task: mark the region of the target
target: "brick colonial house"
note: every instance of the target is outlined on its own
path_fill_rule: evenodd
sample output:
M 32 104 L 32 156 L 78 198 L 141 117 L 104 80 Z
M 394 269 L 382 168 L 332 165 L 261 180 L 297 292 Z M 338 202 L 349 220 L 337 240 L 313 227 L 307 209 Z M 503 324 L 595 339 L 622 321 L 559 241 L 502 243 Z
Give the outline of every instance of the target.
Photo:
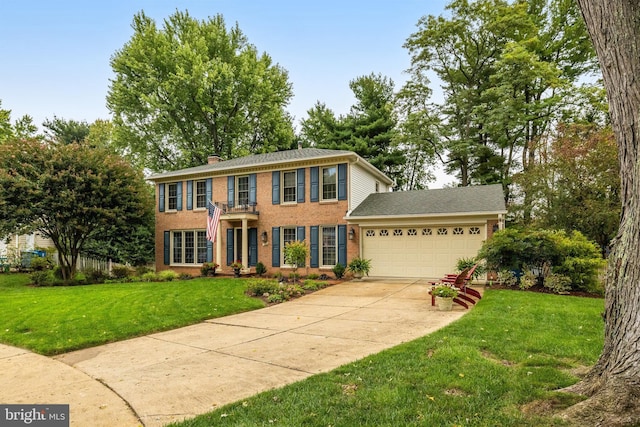
M 156 269 L 198 274 L 203 261 L 215 261 L 222 271 L 230 272 L 229 264 L 239 259 L 249 272 L 261 261 L 271 273 L 282 270 L 286 274 L 283 252 L 284 245 L 289 241 L 304 240 L 308 244 L 310 255 L 303 273 L 330 273 L 337 262 L 345 265 L 357 255 L 372 259 L 371 275 L 382 276 L 437 277 L 454 269 L 457 258 L 474 256 L 483 241 L 502 225 L 505 212 L 501 186 L 487 186 L 406 192 L 390 192 L 393 181 L 354 152 L 306 148 L 250 156 L 224 161 L 212 155 L 207 165 L 152 175 L 149 179 L 156 184 Z M 223 210 L 215 244 L 206 240 L 207 200 L 211 200 Z

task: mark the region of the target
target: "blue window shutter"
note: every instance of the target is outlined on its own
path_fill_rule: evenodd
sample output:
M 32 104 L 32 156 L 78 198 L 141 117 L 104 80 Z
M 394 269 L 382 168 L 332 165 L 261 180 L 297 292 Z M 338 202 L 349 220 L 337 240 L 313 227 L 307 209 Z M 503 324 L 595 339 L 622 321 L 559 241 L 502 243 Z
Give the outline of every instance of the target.
M 158 204 L 159 212 L 164 212 L 165 210 L 165 184 L 159 184 L 158 187 L 158 197 L 159 201 Z
M 234 193 L 235 177 L 233 176 L 229 176 L 228 178 L 227 191 L 227 203 L 229 207 L 234 207 Z
M 338 261 L 341 265 L 346 266 L 347 264 L 347 251 L 346 247 L 347 233 L 347 225 L 338 225 Z
M 233 258 L 234 258 L 234 229 L 232 228 L 228 228 L 227 231 L 227 243 L 226 241 L 227 252 L 226 256 L 227 260 L 227 265 L 229 265 L 235 261 Z
M 272 204 L 276 205 L 281 203 L 280 202 L 280 171 L 276 171 L 272 172 Z
M 177 192 L 176 190 L 177 196 L 177 204 L 176 209 L 179 211 L 183 210 L 182 209 L 182 182 L 177 182 L 176 186 Z
M 163 249 L 164 257 L 164 265 L 169 265 L 170 263 L 170 231 L 164 231 L 164 245 Z
M 345 163 L 343 164 L 339 164 L 337 169 L 338 177 L 337 181 L 338 187 L 338 200 L 347 200 L 347 164 Z
M 208 201 L 212 201 L 212 178 L 208 178 L 206 181 L 206 197 L 207 209 L 208 207 Z
M 249 177 L 249 203 L 254 205 L 257 201 L 257 196 L 256 198 L 257 190 L 257 181 L 256 174 L 250 174 Z
M 310 267 L 315 268 L 319 267 L 319 244 L 318 246 L 319 239 L 319 226 L 310 226 Z
M 305 201 L 305 168 L 301 168 L 297 170 L 297 203 L 304 203 Z
M 310 167 L 310 202 L 319 202 L 319 167 Z
M 207 262 L 212 262 L 213 260 L 213 242 L 209 241 L 207 241 L 207 249 L 206 258 Z
M 303 226 L 298 226 L 297 229 L 297 240 L 302 241 L 306 240 L 305 239 L 305 227 Z
M 258 232 L 257 228 L 249 228 L 248 231 L 249 256 L 249 260 L 248 265 L 255 267 L 257 263 L 258 253 Z
M 272 230 L 272 267 L 280 267 L 280 227 L 273 227 Z
M 187 201 L 186 199 L 187 205 L 187 210 L 192 210 L 193 208 L 193 181 L 188 179 L 187 184 Z

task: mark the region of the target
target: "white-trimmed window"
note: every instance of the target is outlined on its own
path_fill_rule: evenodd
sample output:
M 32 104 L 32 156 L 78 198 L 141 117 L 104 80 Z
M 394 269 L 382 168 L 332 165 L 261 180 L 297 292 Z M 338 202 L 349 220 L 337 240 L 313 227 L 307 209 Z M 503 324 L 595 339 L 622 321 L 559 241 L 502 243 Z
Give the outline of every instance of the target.
M 324 267 L 335 266 L 337 263 L 338 244 L 337 237 L 337 226 L 322 226 L 320 232 L 322 247 L 320 253 L 320 265 Z
M 171 242 L 171 264 L 201 264 L 207 261 L 207 243 L 205 230 L 182 230 L 180 231 L 172 231 Z
M 236 180 L 237 196 L 237 205 L 240 206 L 249 204 L 249 176 L 248 175 L 244 176 L 238 176 Z
M 297 203 L 297 171 L 293 171 L 288 171 L 282 172 L 282 183 L 283 181 L 282 190 L 282 199 L 284 203 Z
M 178 184 L 176 183 L 170 183 L 166 185 L 167 191 L 167 204 L 166 206 L 167 210 L 177 210 L 178 193 Z
M 195 200 L 195 208 L 206 208 L 206 180 L 195 181 L 195 190 L 194 194 Z
M 337 200 L 337 166 L 330 166 L 328 167 L 323 167 L 321 177 L 322 181 L 321 186 L 321 192 L 322 200 Z

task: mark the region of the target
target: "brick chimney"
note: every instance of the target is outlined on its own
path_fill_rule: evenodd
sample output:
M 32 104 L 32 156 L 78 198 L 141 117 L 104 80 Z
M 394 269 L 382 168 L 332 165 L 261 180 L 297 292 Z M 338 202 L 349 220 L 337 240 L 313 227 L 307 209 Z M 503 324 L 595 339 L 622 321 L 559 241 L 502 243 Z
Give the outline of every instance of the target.
M 222 159 L 219 155 L 215 154 L 213 155 L 208 156 L 208 164 L 210 165 L 215 164 L 221 161 L 222 161 Z

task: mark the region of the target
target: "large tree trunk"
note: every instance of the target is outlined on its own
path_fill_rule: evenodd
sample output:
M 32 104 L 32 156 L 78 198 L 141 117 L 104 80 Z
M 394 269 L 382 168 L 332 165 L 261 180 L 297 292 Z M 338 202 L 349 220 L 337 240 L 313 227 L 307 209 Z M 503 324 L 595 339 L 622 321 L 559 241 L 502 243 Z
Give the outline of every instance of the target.
M 640 52 L 640 3 L 636 0 L 578 0 L 599 59 L 609 102 L 610 112 L 619 152 L 622 210 L 620 228 L 614 241 L 607 274 L 605 296 L 605 338 L 603 351 L 596 365 L 582 381 L 566 390 L 590 396 L 587 400 L 566 410 L 563 416 L 579 425 L 600 426 L 640 425 L 640 207 Z

